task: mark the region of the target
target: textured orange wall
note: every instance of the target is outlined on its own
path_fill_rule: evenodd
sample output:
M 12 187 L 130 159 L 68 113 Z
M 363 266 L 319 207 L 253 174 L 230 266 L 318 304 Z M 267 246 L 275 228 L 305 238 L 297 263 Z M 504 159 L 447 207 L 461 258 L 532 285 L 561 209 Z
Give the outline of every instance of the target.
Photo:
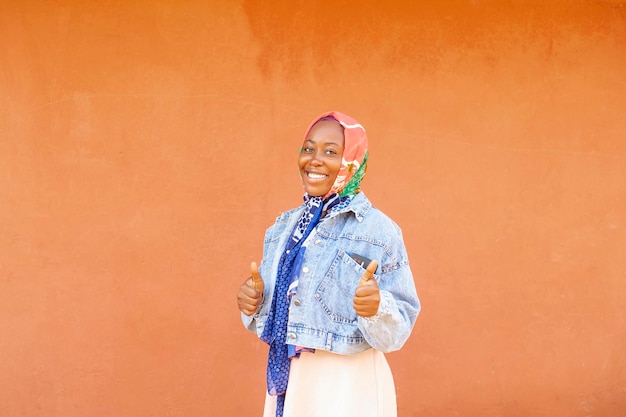
M 626 410 L 626 9 L 623 1 L 427 1 L 381 5 L 376 1 L 322 1 L 272 5 L 258 1 L 119 1 L 85 2 L 75 1 L 3 1 L 0 5 L 0 415 L 13 417 L 154 416 L 259 416 L 263 399 L 266 347 L 240 326 L 234 292 L 248 273 L 249 262 L 261 258 L 263 232 L 279 211 L 300 203 L 295 156 L 305 125 L 321 111 L 336 109 L 354 116 L 369 129 L 372 162 L 363 187 L 372 200 L 402 226 L 424 309 L 406 349 L 388 356 L 396 376 L 400 416 L 619 416 Z

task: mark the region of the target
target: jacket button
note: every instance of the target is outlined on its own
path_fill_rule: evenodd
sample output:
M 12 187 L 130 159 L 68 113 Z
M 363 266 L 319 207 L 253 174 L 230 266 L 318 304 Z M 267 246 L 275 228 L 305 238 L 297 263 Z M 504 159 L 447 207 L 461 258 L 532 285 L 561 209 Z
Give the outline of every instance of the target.
M 316 244 L 316 245 L 322 242 L 320 241 L 322 240 L 318 239 L 317 240 L 316 239 L 314 243 Z
M 308 273 L 309 272 L 309 268 L 306 266 L 305 265 L 302 269 L 302 270 L 304 273 Z
M 294 302 L 295 307 L 296 306 L 300 306 L 301 304 L 300 300 L 296 299 Z
M 296 334 L 294 333 L 290 333 L 289 336 L 291 339 L 296 339 Z

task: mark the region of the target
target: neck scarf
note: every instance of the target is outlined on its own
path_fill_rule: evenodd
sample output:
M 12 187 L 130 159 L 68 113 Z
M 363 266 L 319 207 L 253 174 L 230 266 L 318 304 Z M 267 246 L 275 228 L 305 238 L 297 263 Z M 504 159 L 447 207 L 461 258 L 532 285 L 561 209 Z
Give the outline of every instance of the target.
M 346 202 L 360 190 L 360 183 L 366 171 L 368 154 L 367 149 L 367 138 L 364 128 L 355 120 L 339 112 L 329 112 L 321 115 L 310 124 L 305 135 L 305 139 L 313 125 L 323 119 L 335 119 L 344 129 L 344 147 L 341 167 L 333 185 L 325 196 L 305 196 L 305 207 L 287 242 L 285 250 L 281 256 L 269 315 L 260 339 L 270 345 L 266 375 L 268 393 L 277 397 L 276 417 L 282 417 L 290 367 L 289 347 L 286 342 L 289 302 L 288 294 L 290 285 L 297 277 L 305 249 L 301 246 L 320 220 L 323 213 L 328 212 L 339 203 Z

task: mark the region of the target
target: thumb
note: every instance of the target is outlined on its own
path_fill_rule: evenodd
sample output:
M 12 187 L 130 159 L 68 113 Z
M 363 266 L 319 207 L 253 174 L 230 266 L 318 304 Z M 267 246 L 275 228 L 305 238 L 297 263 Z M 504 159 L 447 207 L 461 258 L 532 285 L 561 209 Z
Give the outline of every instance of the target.
M 262 293 L 264 289 L 264 283 L 262 277 L 260 276 L 256 262 L 252 262 L 251 265 L 251 274 L 253 279 L 254 287 L 254 288 Z
M 373 278 L 373 276 L 378 266 L 378 262 L 376 260 L 372 260 L 368 265 L 365 272 L 363 274 L 359 283 L 359 286 L 363 285 Z

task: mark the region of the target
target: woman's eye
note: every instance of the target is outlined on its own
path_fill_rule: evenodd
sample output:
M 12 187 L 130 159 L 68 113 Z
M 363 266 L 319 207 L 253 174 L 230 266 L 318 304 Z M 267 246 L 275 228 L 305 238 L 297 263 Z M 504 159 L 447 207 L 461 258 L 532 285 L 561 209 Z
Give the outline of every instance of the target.
M 333 149 L 327 149 L 326 152 L 326 154 L 331 155 L 335 155 L 338 153 Z
M 309 147 L 304 147 L 303 150 L 303 152 L 308 153 L 312 153 L 313 151 L 313 149 Z

